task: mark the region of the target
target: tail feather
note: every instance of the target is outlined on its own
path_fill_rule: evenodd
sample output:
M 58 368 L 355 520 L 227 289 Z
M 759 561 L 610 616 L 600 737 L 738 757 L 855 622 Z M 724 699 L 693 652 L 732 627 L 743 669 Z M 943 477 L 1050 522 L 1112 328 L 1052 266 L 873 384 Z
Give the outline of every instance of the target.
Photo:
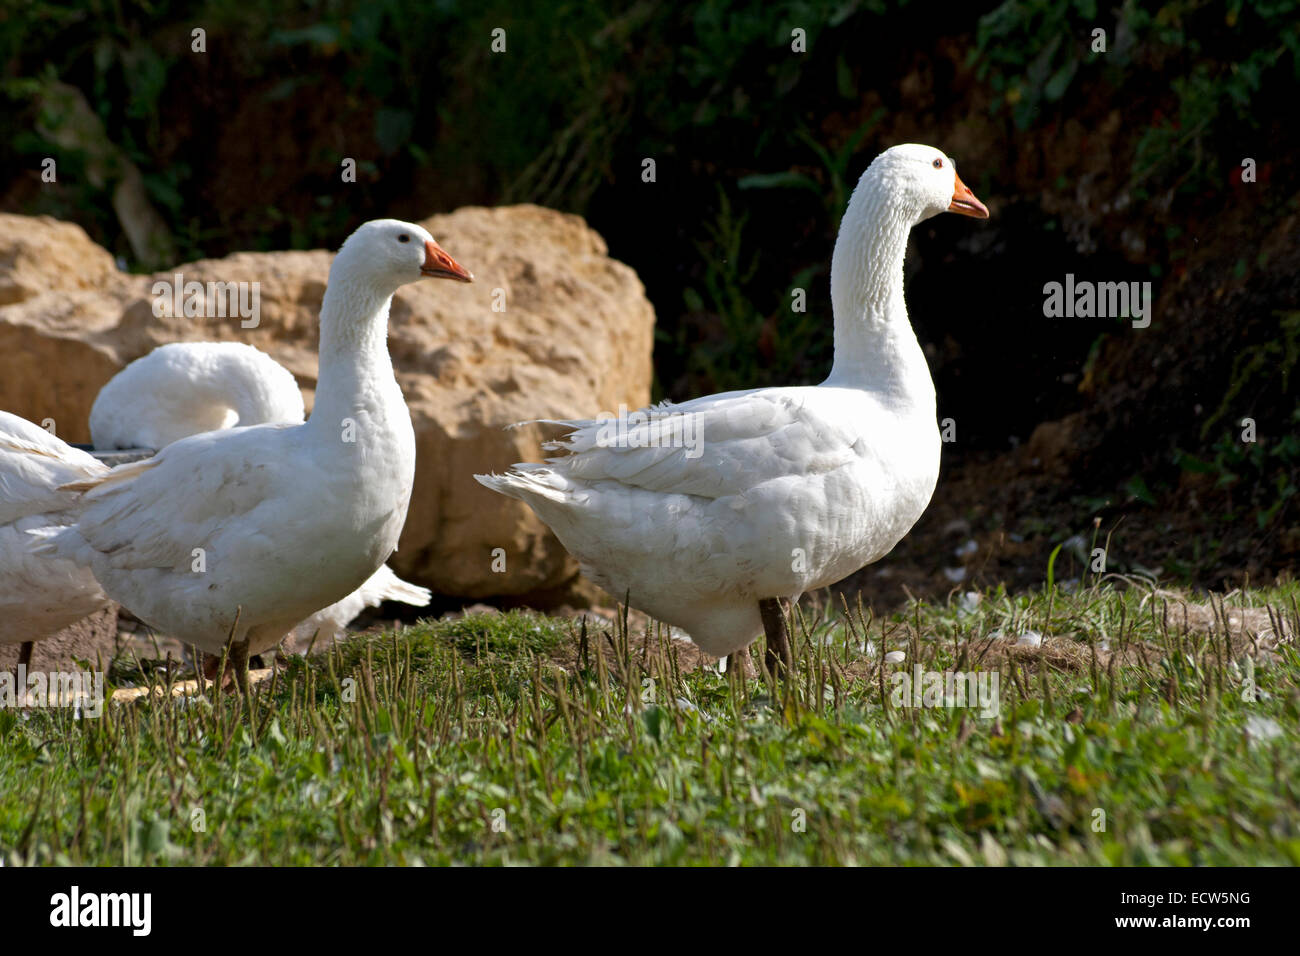
M 425 607 L 431 602 L 432 592 L 427 588 L 410 583 L 394 576 L 394 579 L 385 590 L 383 594 L 384 600 L 401 602 L 416 607 Z
M 136 478 L 141 474 L 157 466 L 159 462 L 158 456 L 119 465 L 103 473 L 85 479 L 59 485 L 59 490 L 71 492 L 87 492 L 99 489 L 107 489 Z
M 562 503 L 569 499 L 569 486 L 565 479 L 548 466 L 524 463 L 514 466 L 512 470 L 504 474 L 474 475 L 475 479 L 486 487 L 510 497 L 527 502 L 530 498 L 539 497 Z
M 364 601 L 365 607 L 376 607 L 384 601 L 396 601 L 419 607 L 427 606 L 433 596 L 428 589 L 403 580 L 386 565 L 382 565 L 358 591 Z

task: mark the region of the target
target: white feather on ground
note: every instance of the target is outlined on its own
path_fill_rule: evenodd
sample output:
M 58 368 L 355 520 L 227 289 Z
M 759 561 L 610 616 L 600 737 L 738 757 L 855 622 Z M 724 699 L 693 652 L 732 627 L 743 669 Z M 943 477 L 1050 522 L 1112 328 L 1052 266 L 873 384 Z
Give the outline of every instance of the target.
M 285 649 L 297 653 L 306 653 L 309 648 L 315 651 L 323 651 L 346 634 L 347 626 L 364 610 L 379 607 L 384 601 L 395 601 L 418 607 L 428 606 L 432 593 L 427 589 L 404 581 L 385 565 L 380 568 L 368 581 L 346 598 L 316 613 L 295 627 L 286 641 Z

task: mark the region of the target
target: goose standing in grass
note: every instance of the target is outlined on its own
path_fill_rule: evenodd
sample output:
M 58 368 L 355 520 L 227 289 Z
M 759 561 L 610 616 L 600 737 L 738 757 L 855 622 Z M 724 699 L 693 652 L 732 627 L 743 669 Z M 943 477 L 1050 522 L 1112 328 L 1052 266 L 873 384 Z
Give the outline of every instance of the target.
M 387 320 L 392 297 L 399 287 L 425 276 L 470 281 L 471 277 L 418 225 L 392 220 L 367 222 L 347 239 L 332 263 L 321 313 L 319 372 L 314 411 L 306 423 L 262 425 L 202 433 L 172 443 L 155 456 L 64 487 L 82 493 L 74 524 L 48 533 L 42 551 L 89 566 L 108 594 L 154 628 L 215 655 L 228 647 L 238 683 L 247 688 L 247 656 L 272 648 L 295 624 L 358 589 L 392 555 L 405 519 L 414 476 L 415 442 L 409 415 L 387 350 Z
M 92 408 L 89 424 L 95 450 L 162 448 L 182 438 L 205 431 L 260 424 L 301 424 L 306 420 L 302 394 L 292 372 L 252 345 L 232 342 L 188 342 L 163 345 L 128 365 L 101 390 Z M 390 600 L 424 608 L 432 597 L 427 589 L 402 580 L 385 564 L 348 597 L 313 614 L 293 628 L 292 643 L 304 649 L 314 641 L 321 649 L 341 637 L 349 623 L 364 610 Z
M 936 486 L 941 448 L 932 378 L 907 314 L 903 292 L 903 260 L 911 227 L 944 211 L 985 219 L 989 211 L 958 178 L 952 160 L 933 147 L 908 143 L 885 151 L 866 169 L 851 198 L 835 245 L 830 273 L 835 345 L 833 370 L 821 385 L 735 391 L 647 409 L 618 424 L 606 420 L 554 422 L 570 430 L 544 448 L 562 453 L 542 463 L 517 464 L 506 474 L 476 476 L 485 486 L 528 503 L 599 585 L 632 605 L 688 632 L 700 649 L 718 657 L 740 651 L 766 630 L 768 669 L 791 665 L 782 601 L 833 583 L 888 553 L 921 516 Z
M 191 435 L 224 428 L 272 423 L 301 424 L 305 419 L 302 394 L 291 372 L 252 345 L 229 342 L 187 342 L 163 345 L 128 365 L 100 390 L 90 413 L 90 427 L 95 451 L 163 447 Z M 58 489 L 62 485 L 108 474 L 108 466 L 24 419 L 0 411 L 0 644 L 21 642 L 20 663 L 29 663 L 34 642 L 106 607 L 110 602 L 91 572 L 66 560 L 35 553 L 41 539 L 26 532 L 71 523 L 75 494 Z M 431 598 L 429 590 L 404 581 L 384 565 L 350 596 L 311 615 L 292 630 L 293 641 L 305 647 L 314 639 L 322 647 L 339 638 L 360 611 L 392 600 L 423 608 Z

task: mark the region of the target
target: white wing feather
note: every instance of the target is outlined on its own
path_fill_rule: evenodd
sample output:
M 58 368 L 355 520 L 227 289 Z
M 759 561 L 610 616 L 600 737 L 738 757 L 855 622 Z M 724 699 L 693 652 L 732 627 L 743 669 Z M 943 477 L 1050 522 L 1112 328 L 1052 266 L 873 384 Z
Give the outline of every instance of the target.
M 859 459 L 861 444 L 859 437 L 822 415 L 810 404 L 826 402 L 826 389 L 775 388 L 724 393 L 678 404 L 664 403 L 633 414 L 621 430 L 617 419 L 556 422 L 572 429 L 563 439 L 546 443 L 545 449 L 566 453 L 548 460 L 548 465 L 516 465 L 524 473 L 552 470 L 576 482 L 616 481 L 626 486 L 664 494 L 680 494 L 715 499 L 744 493 L 766 482 L 796 474 L 803 476 L 827 473 Z

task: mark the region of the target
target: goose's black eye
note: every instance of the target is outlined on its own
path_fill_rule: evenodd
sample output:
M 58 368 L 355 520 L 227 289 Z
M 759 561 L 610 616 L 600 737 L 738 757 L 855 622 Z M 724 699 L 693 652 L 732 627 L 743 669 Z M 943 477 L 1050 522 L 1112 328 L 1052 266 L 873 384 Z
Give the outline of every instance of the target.
M 407 234 L 402 234 L 398 236 L 398 241 L 404 243 L 408 243 L 410 240 L 410 236 Z
M 943 163 L 942 159 L 937 158 L 934 159 L 932 164 L 934 168 L 939 169 L 943 168 Z

